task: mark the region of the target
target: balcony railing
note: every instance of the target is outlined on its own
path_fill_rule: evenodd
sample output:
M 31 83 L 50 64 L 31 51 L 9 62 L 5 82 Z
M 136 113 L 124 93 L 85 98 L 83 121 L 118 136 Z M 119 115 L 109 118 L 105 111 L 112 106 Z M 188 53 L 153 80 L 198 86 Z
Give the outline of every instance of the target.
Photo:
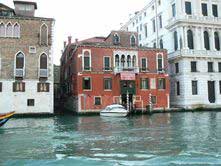
M 39 77 L 43 78 L 47 78 L 48 76 L 48 69 L 40 69 L 39 72 Z
M 17 69 L 19 68 L 15 69 L 15 77 L 24 77 L 24 69 Z
M 139 73 L 139 67 L 116 67 L 115 66 L 114 71 L 115 74 L 120 73 L 124 71 L 128 71 L 136 73 Z

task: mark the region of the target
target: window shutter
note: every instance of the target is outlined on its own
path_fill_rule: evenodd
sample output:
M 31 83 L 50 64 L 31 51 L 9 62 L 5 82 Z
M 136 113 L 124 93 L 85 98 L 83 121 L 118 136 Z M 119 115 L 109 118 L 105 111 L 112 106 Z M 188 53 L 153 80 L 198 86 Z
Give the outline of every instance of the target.
M 23 81 L 22 86 L 22 92 L 25 92 L 25 83 Z
M 13 92 L 16 92 L 16 82 L 13 82 Z

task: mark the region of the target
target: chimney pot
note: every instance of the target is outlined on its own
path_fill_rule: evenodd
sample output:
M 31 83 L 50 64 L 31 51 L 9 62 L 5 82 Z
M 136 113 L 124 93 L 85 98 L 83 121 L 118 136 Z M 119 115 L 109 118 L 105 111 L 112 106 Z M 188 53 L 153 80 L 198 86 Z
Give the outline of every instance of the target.
M 70 45 L 72 41 L 72 36 L 68 36 L 68 44 Z
M 76 43 L 78 43 L 78 39 L 76 37 L 75 42 Z

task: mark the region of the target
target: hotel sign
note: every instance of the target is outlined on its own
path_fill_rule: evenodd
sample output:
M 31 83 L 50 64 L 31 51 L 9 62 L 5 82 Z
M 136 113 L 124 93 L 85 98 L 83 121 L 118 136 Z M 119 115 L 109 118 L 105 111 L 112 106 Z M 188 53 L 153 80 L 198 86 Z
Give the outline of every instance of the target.
M 135 73 L 129 72 L 122 72 L 120 73 L 121 79 L 122 80 L 135 80 Z

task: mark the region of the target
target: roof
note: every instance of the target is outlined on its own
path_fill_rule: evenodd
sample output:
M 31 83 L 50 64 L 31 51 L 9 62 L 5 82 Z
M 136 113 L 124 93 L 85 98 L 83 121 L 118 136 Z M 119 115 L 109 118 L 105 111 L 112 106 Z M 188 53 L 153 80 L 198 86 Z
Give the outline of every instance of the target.
M 20 1 L 14 0 L 14 4 L 27 4 L 34 5 L 35 9 L 37 9 L 37 3 L 36 2 L 26 1 Z
M 1 3 L 0 4 L 0 9 L 3 8 L 5 8 L 7 10 L 14 11 L 14 9 L 10 8 L 10 7 L 5 5 Z
M 82 43 L 100 43 L 105 42 L 103 41 L 107 38 L 105 37 L 95 37 L 87 39 L 80 41 L 78 42 Z

